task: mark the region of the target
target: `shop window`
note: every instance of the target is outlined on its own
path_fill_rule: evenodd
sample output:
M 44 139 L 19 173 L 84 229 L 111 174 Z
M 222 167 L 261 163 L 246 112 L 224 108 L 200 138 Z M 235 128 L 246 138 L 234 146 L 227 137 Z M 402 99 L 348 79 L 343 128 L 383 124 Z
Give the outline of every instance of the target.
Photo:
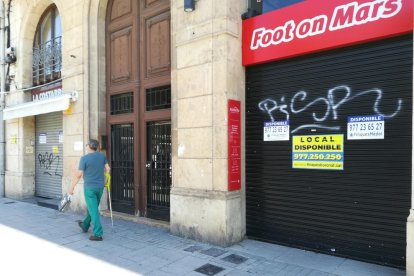
M 38 85 L 48 83 L 61 77 L 62 55 L 62 43 L 61 45 L 62 33 L 61 20 L 60 15 L 55 5 L 51 5 L 42 16 L 38 24 L 34 39 L 33 48 L 33 84 Z

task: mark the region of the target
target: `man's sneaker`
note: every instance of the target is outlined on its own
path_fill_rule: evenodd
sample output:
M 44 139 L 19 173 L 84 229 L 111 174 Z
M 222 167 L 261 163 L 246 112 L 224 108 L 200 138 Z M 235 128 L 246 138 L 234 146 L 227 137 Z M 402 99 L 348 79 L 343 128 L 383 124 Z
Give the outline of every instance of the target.
M 98 236 L 92 236 L 94 235 L 90 236 L 89 240 L 90 239 L 92 241 L 101 241 L 104 239 L 102 237 Z
M 77 221 L 79 226 L 82 230 L 82 232 L 86 233 L 88 231 L 84 229 L 86 228 L 83 227 L 83 222 L 81 221 Z

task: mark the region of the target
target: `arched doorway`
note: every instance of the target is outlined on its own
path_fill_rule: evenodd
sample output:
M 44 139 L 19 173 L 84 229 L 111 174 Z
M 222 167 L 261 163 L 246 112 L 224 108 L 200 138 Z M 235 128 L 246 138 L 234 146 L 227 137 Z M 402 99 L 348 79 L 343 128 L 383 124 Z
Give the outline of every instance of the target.
M 112 206 L 117 211 L 160 219 L 169 220 L 169 195 L 171 183 L 171 115 L 170 36 L 170 0 L 147 0 L 141 1 L 119 0 L 110 0 L 108 4 L 106 26 L 106 61 L 107 109 L 107 124 L 109 155 L 112 171 Z

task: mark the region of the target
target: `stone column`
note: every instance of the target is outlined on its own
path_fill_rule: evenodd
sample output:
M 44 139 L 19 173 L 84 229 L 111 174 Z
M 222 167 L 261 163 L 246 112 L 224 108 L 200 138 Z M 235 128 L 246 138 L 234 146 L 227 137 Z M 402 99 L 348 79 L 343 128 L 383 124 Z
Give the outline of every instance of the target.
M 227 99 L 241 100 L 242 109 L 242 129 L 244 125 L 244 108 L 245 78 L 244 69 L 241 64 L 241 14 L 247 9 L 243 0 L 196 0 L 196 8 L 193 12 L 185 13 L 183 7 L 183 0 L 172 0 L 171 13 L 172 35 L 172 126 L 173 158 L 173 186 L 171 192 L 171 231 L 179 235 L 219 245 L 228 245 L 239 241 L 245 236 L 245 215 L 244 172 L 242 179 L 242 189 L 229 193 L 227 182 Z M 244 135 L 242 141 L 242 156 L 244 153 Z M 244 157 L 242 157 L 242 169 L 244 166 Z
M 5 178 L 6 182 L 5 189 L 5 196 L 11 198 L 20 199 L 34 196 L 35 192 L 34 169 L 35 165 L 34 144 L 35 138 L 34 117 L 26 117 L 6 121 L 6 161 L 6 173 Z

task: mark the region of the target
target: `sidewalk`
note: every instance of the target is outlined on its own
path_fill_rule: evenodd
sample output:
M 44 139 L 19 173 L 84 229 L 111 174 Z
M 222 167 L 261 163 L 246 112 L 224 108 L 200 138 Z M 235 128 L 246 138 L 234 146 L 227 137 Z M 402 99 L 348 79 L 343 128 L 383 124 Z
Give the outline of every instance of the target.
M 75 221 L 84 218 L 80 213 L 60 213 L 55 210 L 5 198 L 0 198 L 0 275 L 61 275 L 77 276 L 86 274 L 119 276 L 126 275 L 192 275 L 196 276 L 211 275 L 232 275 L 236 276 L 255 275 L 307 275 L 311 276 L 346 275 L 368 275 L 405 275 L 404 271 L 396 269 L 276 245 L 250 240 L 246 240 L 233 246 L 224 248 L 210 245 L 171 235 L 167 229 L 116 219 L 112 231 L 110 218 L 105 217 L 101 218 L 104 229 L 104 241 L 100 242 L 89 241 L 89 233 L 82 233 Z

